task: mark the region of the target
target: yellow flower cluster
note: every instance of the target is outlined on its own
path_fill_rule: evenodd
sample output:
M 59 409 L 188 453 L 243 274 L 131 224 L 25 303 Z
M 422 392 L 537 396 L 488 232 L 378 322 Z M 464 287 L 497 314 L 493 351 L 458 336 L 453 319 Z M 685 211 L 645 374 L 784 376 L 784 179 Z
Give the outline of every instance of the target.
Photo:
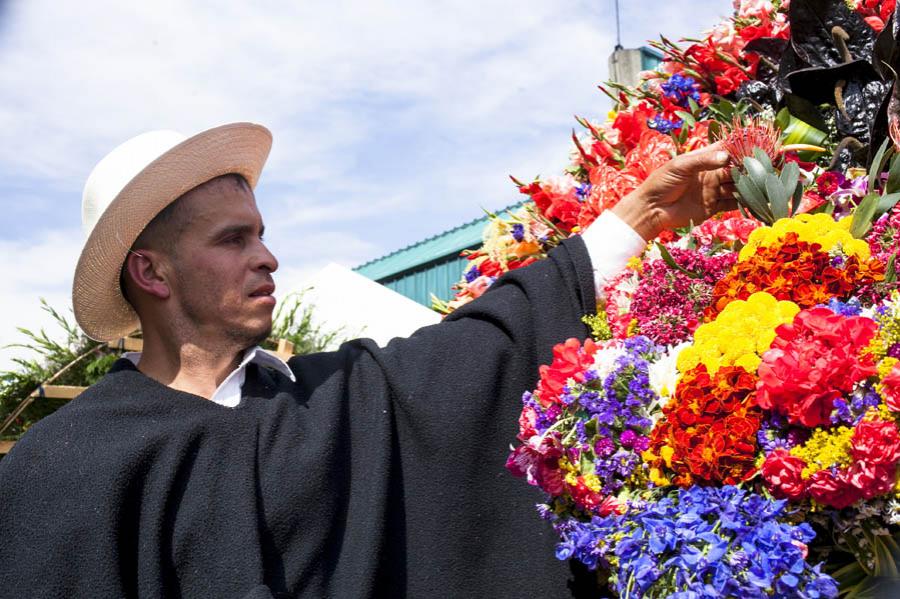
M 850 233 L 852 217 L 846 217 L 836 221 L 828 214 L 820 213 L 816 214 L 802 214 L 789 218 L 780 219 L 771 226 L 759 227 L 750 234 L 747 245 L 739 252 L 739 261 L 751 259 L 759 247 L 769 247 L 782 241 L 787 233 L 792 232 L 796 233 L 800 241 L 819 244 L 824 252 L 828 252 L 834 249 L 841 249 L 845 256 L 855 256 L 860 260 L 868 260 L 870 256 L 869 245 L 863 240 L 854 238 Z
M 801 471 L 801 477 L 805 479 L 812 475 L 817 471 L 835 466 L 842 467 L 849 465 L 851 461 L 850 453 L 854 427 L 840 426 L 827 430 L 820 428 L 815 430 L 808 441 L 791 449 L 791 454 L 804 460 L 808 466 Z
M 800 309 L 794 302 L 779 301 L 768 292 L 756 292 L 746 300 L 733 300 L 713 321 L 700 325 L 695 331 L 693 344 L 680 352 L 677 361 L 678 370 L 683 373 L 703 363 L 711 375 L 724 366 L 740 366 L 749 372 L 755 372 L 761 361 L 760 357 L 770 346 L 775 337 L 775 329 L 781 324 L 791 322 Z
M 878 322 L 879 328 L 878 334 L 871 341 L 867 349 L 877 358 L 884 358 L 889 348 L 900 341 L 900 293 L 894 289 L 889 298 L 885 303 L 886 311 L 880 314 L 876 314 L 874 318 Z M 879 375 L 882 379 L 889 372 L 896 360 L 885 365 L 887 361 L 892 359 L 887 359 L 879 365 Z M 883 366 L 885 368 L 884 372 L 880 371 Z

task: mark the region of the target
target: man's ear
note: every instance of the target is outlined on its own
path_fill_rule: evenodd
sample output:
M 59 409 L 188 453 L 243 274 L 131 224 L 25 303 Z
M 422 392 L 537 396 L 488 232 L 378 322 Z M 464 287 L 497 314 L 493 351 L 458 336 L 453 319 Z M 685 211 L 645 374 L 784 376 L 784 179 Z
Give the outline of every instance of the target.
M 144 249 L 137 251 L 129 251 L 125 266 L 130 283 L 138 290 L 158 299 L 166 299 L 170 296 L 171 291 L 166 274 L 167 270 L 167 262 L 161 253 L 153 250 Z

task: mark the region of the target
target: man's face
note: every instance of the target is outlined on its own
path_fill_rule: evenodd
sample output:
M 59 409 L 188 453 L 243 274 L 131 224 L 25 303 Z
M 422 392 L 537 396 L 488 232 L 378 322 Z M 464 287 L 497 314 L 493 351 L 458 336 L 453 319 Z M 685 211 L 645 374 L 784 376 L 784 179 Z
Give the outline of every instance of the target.
M 188 203 L 185 210 L 190 217 L 169 254 L 174 274 L 170 279 L 171 297 L 177 311 L 205 339 L 223 338 L 248 348 L 264 340 L 270 334 L 275 300 L 272 294 L 275 288 L 271 274 L 279 265 L 262 241 L 264 227 L 252 191 L 242 179 L 222 176 L 188 192 L 179 201 Z

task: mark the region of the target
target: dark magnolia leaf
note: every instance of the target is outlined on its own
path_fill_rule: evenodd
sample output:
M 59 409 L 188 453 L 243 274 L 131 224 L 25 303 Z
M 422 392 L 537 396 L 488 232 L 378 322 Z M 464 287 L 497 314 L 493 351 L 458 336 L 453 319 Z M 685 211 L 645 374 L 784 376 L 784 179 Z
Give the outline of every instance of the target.
M 858 81 L 849 81 L 844 89 L 843 95 L 844 111 L 835 108 L 835 123 L 838 134 L 842 136 L 853 136 L 864 144 L 869 142 L 872 123 L 874 122 L 884 98 L 891 86 L 887 83 L 879 81 L 871 81 L 864 84 Z
M 767 57 L 776 62 L 779 61 L 788 44 L 788 40 L 780 38 L 757 38 L 747 43 L 743 48 L 744 52 L 753 52 Z
M 893 15 L 891 15 L 883 30 L 877 35 L 872 56 L 872 64 L 876 71 L 880 74 L 883 79 L 887 79 L 893 76 L 890 68 L 897 70 L 895 61 L 900 57 L 900 53 L 897 52 L 896 41 L 893 31 Z
M 806 68 L 810 66 L 801 59 L 797 55 L 792 46 L 788 45 L 781 57 L 779 64 L 778 84 L 784 94 L 792 93 L 788 77 L 790 73 L 802 68 Z
M 789 20 L 791 24 L 791 44 L 798 57 L 805 61 L 809 66 L 828 67 L 848 62 L 841 47 L 845 46 L 850 56 L 850 60 L 863 59 L 869 61 L 875 42 L 875 33 L 858 13 L 849 9 L 845 3 L 838 0 L 797 0 L 790 3 L 789 12 Z M 843 44 L 835 42 L 833 31 L 834 27 L 840 27 L 849 37 Z
M 893 93 L 896 93 L 896 86 L 892 84 L 892 92 L 885 95 L 877 113 L 871 124 L 870 129 L 868 150 L 867 165 L 871 164 L 876 152 L 883 140 L 888 138 L 888 121 L 887 117 L 888 107 Z
M 742 82 L 736 93 L 736 97 L 738 101 L 742 100 L 754 102 L 763 108 L 768 107 L 774 109 L 777 104 L 778 100 L 776 89 L 767 82 L 756 80 L 750 80 Z
M 837 101 L 835 91 L 839 82 L 859 81 L 865 83 L 872 81 L 880 82 L 881 78 L 872 65 L 868 60 L 854 60 L 856 61 L 830 67 L 813 67 L 796 70 L 788 75 L 792 92 L 795 95 L 802 97 L 815 104 L 821 104 L 825 103 L 835 105 Z

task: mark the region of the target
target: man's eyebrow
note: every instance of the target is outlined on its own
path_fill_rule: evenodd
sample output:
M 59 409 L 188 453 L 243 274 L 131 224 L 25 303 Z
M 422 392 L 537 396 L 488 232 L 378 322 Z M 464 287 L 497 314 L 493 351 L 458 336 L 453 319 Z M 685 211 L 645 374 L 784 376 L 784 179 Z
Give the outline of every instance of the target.
M 244 224 L 237 224 L 224 227 L 221 229 L 213 233 L 212 238 L 219 239 L 236 234 L 250 234 L 254 232 L 256 228 L 254 225 Z M 259 229 L 259 234 L 260 238 L 264 234 L 265 226 L 261 225 Z

